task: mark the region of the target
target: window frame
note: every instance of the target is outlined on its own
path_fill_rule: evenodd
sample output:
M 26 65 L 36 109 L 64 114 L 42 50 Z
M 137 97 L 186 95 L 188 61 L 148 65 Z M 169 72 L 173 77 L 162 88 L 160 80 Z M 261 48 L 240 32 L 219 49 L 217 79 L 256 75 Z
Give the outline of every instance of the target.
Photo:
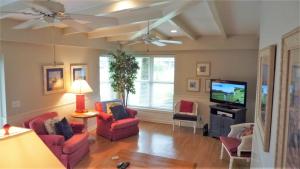
M 6 97 L 5 88 L 5 72 L 4 61 L 4 57 L 0 52 L 0 124 L 1 126 L 6 123 L 7 123 L 7 119 L 6 106 L 6 99 L 5 95 Z

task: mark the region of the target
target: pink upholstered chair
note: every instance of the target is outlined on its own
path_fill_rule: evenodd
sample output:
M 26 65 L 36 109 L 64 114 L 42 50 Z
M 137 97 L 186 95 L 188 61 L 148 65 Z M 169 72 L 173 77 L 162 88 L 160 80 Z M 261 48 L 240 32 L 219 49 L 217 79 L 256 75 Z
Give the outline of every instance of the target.
M 113 100 L 115 101 L 97 102 L 95 104 L 95 110 L 99 112 L 99 114 L 97 117 L 97 134 L 106 138 L 112 141 L 113 141 L 128 137 L 139 133 L 139 130 L 138 125 L 139 121 L 135 116 L 137 115 L 137 111 L 127 108 L 126 109 L 126 110 L 130 117 L 125 119 L 118 120 L 114 120 L 113 116 L 111 114 L 107 114 L 106 108 L 106 104 L 110 102 L 122 102 L 119 100 Z
M 220 159 L 223 159 L 224 149 L 225 149 L 228 154 L 230 158 L 229 169 L 232 169 L 234 159 L 244 159 L 248 161 L 250 161 L 251 157 L 252 145 L 252 134 L 245 136 L 240 136 L 241 132 L 246 128 L 252 128 L 253 130 L 254 123 L 243 123 L 241 124 L 231 125 L 231 130 L 227 137 L 225 137 L 221 136 L 220 138 L 221 144 L 222 142 Z
M 44 125 L 44 121 L 48 119 L 53 118 L 57 116 L 57 112 L 49 112 L 32 118 L 28 120 L 23 123 L 24 127 L 33 129 L 48 147 L 64 165 L 66 168 L 71 169 L 89 152 L 88 132 L 83 131 L 84 127 L 82 123 L 71 123 L 74 134 L 71 138 L 65 141 L 64 136 L 60 135 L 49 135 Z

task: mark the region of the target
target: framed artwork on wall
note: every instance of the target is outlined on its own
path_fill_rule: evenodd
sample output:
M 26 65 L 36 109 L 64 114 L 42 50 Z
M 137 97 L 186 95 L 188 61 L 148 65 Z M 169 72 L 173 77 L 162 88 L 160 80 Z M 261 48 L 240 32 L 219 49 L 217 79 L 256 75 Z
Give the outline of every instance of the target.
M 193 78 L 187 80 L 187 91 L 198 92 L 200 91 L 200 79 L 191 79 Z
M 211 82 L 211 80 L 209 79 L 205 79 L 205 92 L 210 92 Z
M 85 64 L 71 64 L 70 67 L 71 81 L 71 85 L 73 81 L 78 80 L 86 80 L 89 78 L 87 77 L 88 71 L 88 66 Z
M 44 90 L 44 94 L 50 94 L 64 92 L 65 90 L 65 84 L 64 69 L 64 65 L 46 65 L 48 66 L 43 66 L 43 72 Z
M 210 76 L 210 63 L 208 62 L 198 62 L 196 65 L 196 75 L 199 76 Z
M 300 26 L 294 30 L 288 33 L 283 36 L 282 40 L 281 71 L 280 101 L 279 106 L 279 124 L 276 126 L 280 126 L 277 131 L 277 139 L 276 168 L 299 168 L 300 164 L 300 123 L 299 125 L 300 117 L 300 52 Z
M 275 69 L 275 52 L 276 48 L 275 44 L 260 50 L 259 52 L 258 63 L 258 68 L 257 93 L 256 116 L 258 124 L 257 123 L 258 127 L 263 143 L 263 147 L 265 152 L 269 152 L 270 138 L 271 129 L 273 98 L 274 79 Z

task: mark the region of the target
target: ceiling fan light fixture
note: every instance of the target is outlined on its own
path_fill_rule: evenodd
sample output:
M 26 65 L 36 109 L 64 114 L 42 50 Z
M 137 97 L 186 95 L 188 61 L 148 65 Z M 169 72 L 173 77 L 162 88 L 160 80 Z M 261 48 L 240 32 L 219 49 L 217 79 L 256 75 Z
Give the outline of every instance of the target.
M 124 0 L 126 1 L 121 1 L 115 4 L 113 8 L 115 9 L 112 11 L 120 11 L 127 10 L 133 8 L 137 6 L 135 2 L 131 0 Z
M 173 33 L 177 33 L 178 31 L 175 29 L 173 29 L 169 32 Z

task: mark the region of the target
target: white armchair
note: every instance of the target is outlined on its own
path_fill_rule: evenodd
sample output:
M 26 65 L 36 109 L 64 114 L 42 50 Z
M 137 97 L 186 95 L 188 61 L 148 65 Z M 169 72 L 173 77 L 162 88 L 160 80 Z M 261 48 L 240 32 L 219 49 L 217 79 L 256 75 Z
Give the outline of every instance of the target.
M 254 123 L 243 123 L 241 124 L 231 125 L 231 130 L 227 137 L 220 137 L 220 141 L 222 142 L 221 152 L 220 159 L 223 159 L 224 149 L 225 149 L 228 154 L 230 158 L 229 169 L 232 169 L 232 167 L 234 159 L 246 159 L 248 162 L 251 158 L 252 142 L 252 132 L 247 134 L 250 134 L 243 137 L 242 132 L 246 129 L 252 129 L 253 130 Z

